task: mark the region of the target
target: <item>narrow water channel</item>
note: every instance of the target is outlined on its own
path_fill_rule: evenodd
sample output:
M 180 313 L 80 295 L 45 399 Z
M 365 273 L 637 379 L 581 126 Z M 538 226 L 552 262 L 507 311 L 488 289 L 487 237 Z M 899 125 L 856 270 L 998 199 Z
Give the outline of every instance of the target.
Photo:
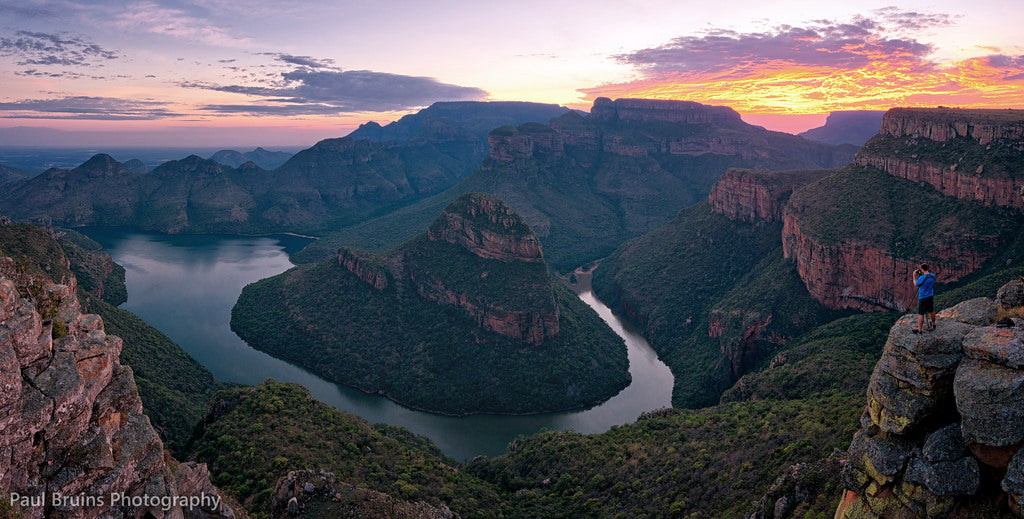
M 244 285 L 291 269 L 288 254 L 305 244 L 302 239 L 292 237 L 174 236 L 87 228 L 86 233 L 101 244 L 114 260 L 125 267 L 129 301 L 122 305 L 170 337 L 221 380 L 255 385 L 269 378 L 302 384 L 319 400 L 372 422 L 400 425 L 435 442 L 445 454 L 463 460 L 479 455 L 495 456 L 505 452 L 507 444 L 519 435 L 529 435 L 544 428 L 593 433 L 606 431 L 609 427 L 634 421 L 641 413 L 670 405 L 673 376 L 642 337 L 625 324 L 587 290 L 579 295 L 626 341 L 633 383 L 605 403 L 586 410 L 523 416 L 476 415 L 459 419 L 408 409 L 385 398 L 329 382 L 294 365 L 251 348 L 229 329 L 231 310 Z

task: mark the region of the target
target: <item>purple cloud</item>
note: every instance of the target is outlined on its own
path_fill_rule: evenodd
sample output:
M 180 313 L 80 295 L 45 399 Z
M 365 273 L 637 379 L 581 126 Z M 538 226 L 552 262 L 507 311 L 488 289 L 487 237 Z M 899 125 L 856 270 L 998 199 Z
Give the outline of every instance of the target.
M 19 30 L 11 37 L 0 37 L 0 56 L 8 56 L 15 57 L 17 66 L 90 66 L 99 62 L 117 59 L 119 54 L 78 37 L 46 33 Z
M 36 112 L 38 115 L 6 115 L 1 117 L 56 119 L 130 120 L 148 120 L 179 116 L 165 108 L 166 103 L 155 101 L 146 101 L 101 97 L 77 96 L 48 99 L 32 99 L 13 102 L 0 102 L 0 112 Z
M 436 101 L 479 100 L 486 98 L 487 92 L 478 88 L 447 84 L 428 77 L 410 76 L 362 70 L 351 71 L 331 70 L 315 70 L 305 67 L 280 74 L 277 86 L 221 85 L 202 83 L 184 83 L 180 86 L 241 94 L 265 98 L 264 103 L 283 103 L 271 107 L 251 105 L 211 105 L 204 108 L 208 110 L 238 113 L 242 107 L 249 107 L 251 113 L 322 114 L 367 111 L 383 111 L 404 110 L 428 105 Z M 287 110 L 283 102 L 292 105 Z M 324 61 L 311 60 L 317 64 Z

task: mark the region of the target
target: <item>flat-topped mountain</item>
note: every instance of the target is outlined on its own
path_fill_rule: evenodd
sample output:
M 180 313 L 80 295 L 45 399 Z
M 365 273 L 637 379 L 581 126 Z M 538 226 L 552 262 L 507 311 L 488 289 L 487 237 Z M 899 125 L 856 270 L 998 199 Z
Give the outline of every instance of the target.
M 1024 167 L 1021 162 L 1024 155 L 1024 110 L 968 110 L 945 108 L 895 108 L 885 114 L 880 132 L 859 151 L 856 158 L 858 164 L 875 166 L 894 176 L 928 184 L 945 195 L 978 201 L 985 205 L 1009 207 L 1024 211 L 1024 201 L 1021 196 L 1024 185 Z
M 598 98 L 589 116 L 570 111 L 544 124 L 530 123 L 496 128 L 487 136 L 489 151 L 477 171 L 444 193 L 327 237 L 300 256 L 303 261 L 325 257 L 344 244 L 385 251 L 423 231 L 443 206 L 464 192 L 489 192 L 508 202 L 525 219 L 544 244 L 546 259 L 561 272 L 607 255 L 626 239 L 640 235 L 668 221 L 681 209 L 706 197 L 711 186 L 728 167 L 771 169 L 811 169 L 844 165 L 853 157 L 853 147 L 835 147 L 745 124 L 733 109 L 680 101 Z
M 462 101 L 458 102 L 437 102 L 414 114 L 407 115 L 398 120 L 382 126 L 375 122 L 370 122 L 363 124 L 347 136 L 357 140 L 365 139 L 377 142 L 395 141 L 400 142 L 416 140 L 440 140 L 453 137 L 461 133 L 472 135 L 477 141 L 484 142 L 488 132 L 495 128 L 506 125 L 518 125 L 527 122 L 543 122 L 565 113 L 569 109 L 557 105 L 527 102 L 503 101 L 485 102 Z
M 624 345 L 594 312 L 551 276 L 540 243 L 531 228 L 507 204 L 491 195 L 470 192 L 451 203 L 425 232 L 383 256 L 342 248 L 335 257 L 318 264 L 305 265 L 246 287 L 232 313 L 232 329 L 253 346 L 304 366 L 332 380 L 383 395 L 410 406 L 449 414 L 538 412 L 583 407 L 610 397 L 629 382 Z

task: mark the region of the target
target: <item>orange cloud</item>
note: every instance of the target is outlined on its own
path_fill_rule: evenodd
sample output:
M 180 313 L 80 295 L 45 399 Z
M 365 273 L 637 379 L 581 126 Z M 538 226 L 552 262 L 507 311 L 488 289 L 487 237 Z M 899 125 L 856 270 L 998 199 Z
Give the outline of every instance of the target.
M 666 45 L 618 56 L 617 60 L 635 65 L 644 75 L 643 79 L 581 90 L 588 100 L 602 96 L 677 99 L 727 105 L 743 113 L 762 114 L 773 113 L 808 114 L 844 110 L 884 110 L 894 106 L 923 106 L 948 105 L 980 108 L 1024 107 L 1024 56 L 987 55 L 943 66 L 928 59 L 934 48 L 906 35 L 908 31 L 951 24 L 950 17 L 882 10 L 877 20 L 860 17 L 849 23 L 818 21 L 805 28 L 783 26 L 767 32 L 744 34 L 726 31 L 711 31 L 702 35 L 676 38 Z

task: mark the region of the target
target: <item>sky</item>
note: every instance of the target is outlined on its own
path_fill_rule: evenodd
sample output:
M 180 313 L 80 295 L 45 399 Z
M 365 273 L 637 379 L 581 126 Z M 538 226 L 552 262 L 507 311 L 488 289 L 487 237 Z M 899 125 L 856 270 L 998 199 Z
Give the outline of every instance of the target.
M 981 108 L 1024 108 L 1024 3 L 991 1 L 847 2 L 680 1 L 520 0 L 512 2 L 344 0 L 128 0 L 0 0 L 0 146 L 13 144 L 26 127 L 52 128 L 60 132 L 34 131 L 35 139 L 72 145 L 269 147 L 310 145 L 322 138 L 343 136 L 368 120 L 386 123 L 438 101 L 513 100 L 553 103 L 587 111 L 596 97 L 679 99 L 733 107 L 749 122 L 782 131 L 797 132 L 821 125 L 829 111 L 936 105 Z

